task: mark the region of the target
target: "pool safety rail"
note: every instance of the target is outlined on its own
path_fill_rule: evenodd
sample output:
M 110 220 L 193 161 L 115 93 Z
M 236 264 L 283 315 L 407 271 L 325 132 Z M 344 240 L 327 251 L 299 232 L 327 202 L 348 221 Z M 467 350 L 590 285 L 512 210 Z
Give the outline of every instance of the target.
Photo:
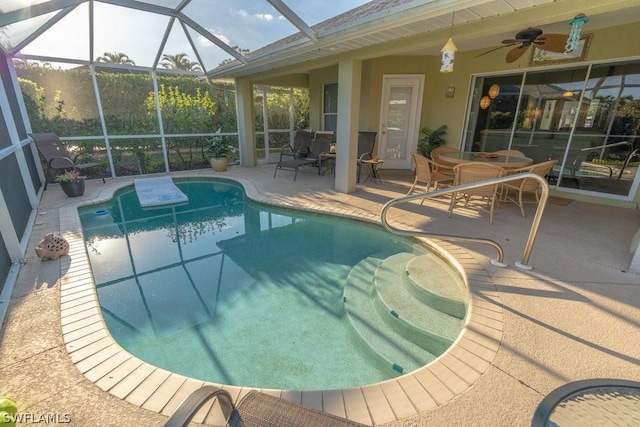
M 491 260 L 492 264 L 499 267 L 508 267 L 504 260 L 504 252 L 501 246 L 493 240 L 474 237 L 456 236 L 433 233 L 425 231 L 415 231 L 396 228 L 389 224 L 387 215 L 391 207 L 417 199 L 431 198 L 484 186 L 498 184 L 525 179 L 534 179 L 538 181 L 542 189 L 540 198 L 521 261 L 516 261 L 515 266 L 524 270 L 531 270 L 532 266 L 528 265 L 531 253 L 538 231 L 540 223 L 549 195 L 549 186 L 545 178 L 535 173 L 526 172 L 451 187 L 392 199 L 384 205 L 381 212 L 381 222 L 388 231 L 398 235 L 425 237 L 432 237 L 455 242 L 468 242 L 488 245 L 493 247 L 497 253 L 497 257 Z
M 202 405 L 212 398 L 218 397 L 218 401 L 222 408 L 226 419 L 234 408 L 232 397 L 228 391 L 211 385 L 205 385 L 192 393 L 184 400 L 170 417 L 164 425 L 164 427 L 178 427 L 187 426 Z

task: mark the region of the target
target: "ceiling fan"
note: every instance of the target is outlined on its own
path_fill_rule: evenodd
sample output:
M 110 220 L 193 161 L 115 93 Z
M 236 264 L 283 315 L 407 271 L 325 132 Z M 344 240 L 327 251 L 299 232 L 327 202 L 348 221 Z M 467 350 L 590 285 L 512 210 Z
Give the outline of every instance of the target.
M 505 59 L 507 63 L 513 62 L 520 58 L 528 49 L 532 44 L 540 47 L 548 51 L 561 53 L 565 51 L 565 46 L 568 35 L 560 34 L 543 34 L 542 30 L 538 28 L 531 28 L 531 27 L 517 33 L 514 39 L 507 39 L 500 42 L 504 45 L 495 48 L 476 56 L 476 58 L 502 48 L 518 45 L 508 52 Z

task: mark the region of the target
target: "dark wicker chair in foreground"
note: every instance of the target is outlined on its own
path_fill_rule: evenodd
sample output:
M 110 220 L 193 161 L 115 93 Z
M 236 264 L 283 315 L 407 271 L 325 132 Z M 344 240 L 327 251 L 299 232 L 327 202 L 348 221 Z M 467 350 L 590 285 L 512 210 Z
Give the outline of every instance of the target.
M 237 405 L 233 405 L 231 396 L 226 390 L 210 385 L 205 385 L 195 391 L 184 400 L 165 424 L 164 427 L 186 427 L 202 405 L 210 399 L 217 397 L 225 415 L 228 419 L 228 427 L 234 427 L 361 427 L 365 425 L 313 409 L 254 390 L 248 393 Z

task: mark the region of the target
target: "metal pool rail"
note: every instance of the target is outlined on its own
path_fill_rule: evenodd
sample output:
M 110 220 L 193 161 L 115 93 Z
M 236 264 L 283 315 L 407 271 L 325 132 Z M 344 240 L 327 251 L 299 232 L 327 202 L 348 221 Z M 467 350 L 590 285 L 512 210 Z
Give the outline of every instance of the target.
M 527 264 L 532 250 L 549 194 L 549 186 L 545 178 L 534 173 L 527 172 L 461 185 L 446 188 L 392 199 L 384 205 L 381 212 L 381 222 L 386 229 L 394 234 L 411 236 L 432 237 L 450 241 L 478 243 L 491 246 L 497 251 L 497 257 L 491 260 L 492 265 L 505 268 L 507 264 L 503 262 L 504 252 L 501 246 L 495 241 L 488 239 L 473 237 L 456 236 L 440 234 L 423 231 L 404 230 L 391 226 L 388 221 L 387 216 L 389 209 L 397 205 L 417 199 L 430 198 L 484 186 L 531 178 L 537 180 L 542 188 L 540 199 L 533 221 L 521 261 L 516 261 L 514 266 L 526 270 L 532 270 L 531 266 Z

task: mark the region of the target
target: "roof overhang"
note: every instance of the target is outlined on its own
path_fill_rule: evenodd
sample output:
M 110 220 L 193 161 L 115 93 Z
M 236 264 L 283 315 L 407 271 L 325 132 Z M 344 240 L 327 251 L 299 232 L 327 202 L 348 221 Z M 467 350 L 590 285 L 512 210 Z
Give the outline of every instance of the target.
M 459 51 L 468 51 L 498 46 L 503 39 L 512 38 L 516 32 L 529 27 L 543 27 L 546 32 L 568 33 L 570 29 L 569 22 L 578 13 L 585 13 L 589 18 L 589 28 L 594 29 L 638 21 L 640 14 L 640 5 L 639 1 L 601 0 L 597 2 L 541 0 L 516 1 L 492 0 L 470 0 L 466 1 L 436 0 L 432 1 L 411 1 L 399 6 L 358 17 L 349 17 L 347 13 L 314 27 L 318 40 L 314 42 L 300 35 L 293 36 L 254 52 L 248 56 L 245 64 L 235 61 L 216 68 L 207 74 L 211 77 L 245 77 L 261 74 L 287 74 L 293 72 L 303 72 L 336 64 L 341 56 L 348 55 L 357 59 L 366 59 L 391 55 L 439 55 L 441 47 L 448 38 L 453 35 Z

